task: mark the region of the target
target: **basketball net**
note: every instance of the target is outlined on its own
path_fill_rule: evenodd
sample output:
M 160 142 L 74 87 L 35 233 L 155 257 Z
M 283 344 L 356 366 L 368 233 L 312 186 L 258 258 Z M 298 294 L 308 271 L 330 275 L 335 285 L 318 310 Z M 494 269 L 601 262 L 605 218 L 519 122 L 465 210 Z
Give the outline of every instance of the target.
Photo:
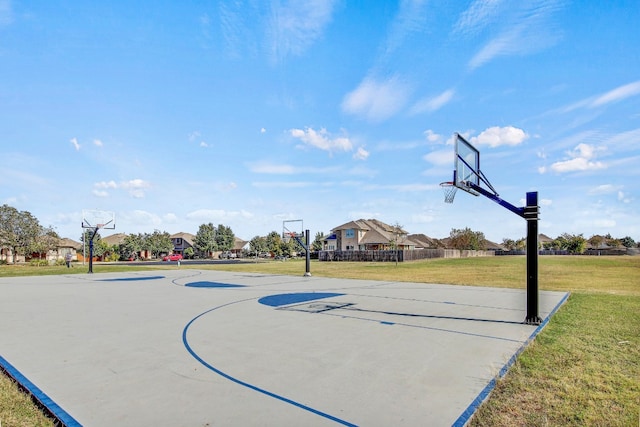
M 450 182 L 444 182 L 440 183 L 440 187 L 442 188 L 444 195 L 444 199 L 445 203 L 453 203 L 457 191 L 457 187 L 453 184 L 455 183 L 448 181 Z

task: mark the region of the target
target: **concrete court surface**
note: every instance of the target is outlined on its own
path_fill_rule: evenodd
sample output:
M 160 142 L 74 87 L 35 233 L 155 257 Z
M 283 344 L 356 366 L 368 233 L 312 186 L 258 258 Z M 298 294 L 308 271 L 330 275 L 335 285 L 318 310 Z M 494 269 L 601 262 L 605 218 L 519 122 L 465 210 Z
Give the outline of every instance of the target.
M 183 269 L 101 274 L 92 274 L 0 279 L 0 366 L 26 385 L 66 425 L 105 426 L 315 426 L 346 425 L 379 426 L 439 426 L 464 425 L 491 388 L 494 382 L 569 295 L 558 292 L 540 292 L 539 313 L 545 321 L 541 327 L 525 325 L 526 290 L 380 281 L 336 279 Z

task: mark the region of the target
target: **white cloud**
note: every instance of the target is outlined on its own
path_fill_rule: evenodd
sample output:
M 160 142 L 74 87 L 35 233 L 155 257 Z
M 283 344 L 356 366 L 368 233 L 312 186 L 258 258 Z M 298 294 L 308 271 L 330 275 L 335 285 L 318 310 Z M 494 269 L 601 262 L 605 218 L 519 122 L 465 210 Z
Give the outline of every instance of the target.
M 418 114 L 426 112 L 433 112 L 438 110 L 451 101 L 455 93 L 454 89 L 449 89 L 438 95 L 434 97 L 426 98 L 419 101 L 413 105 L 410 111 L 411 114 Z
M 553 163 L 550 167 L 552 171 L 559 173 L 578 171 L 583 171 L 596 170 L 606 168 L 605 164 L 599 161 L 595 161 L 594 158 L 597 152 L 604 150 L 603 148 L 597 148 L 588 144 L 580 143 L 571 151 L 566 154 L 573 158 L 566 160 Z
M 560 37 L 551 20 L 552 15 L 563 6 L 563 0 L 537 0 L 516 3 L 499 0 L 475 0 L 471 5 L 461 16 L 454 28 L 453 33 L 470 38 L 476 38 L 480 32 L 489 32 L 489 39 L 471 59 L 468 65 L 471 70 L 479 67 L 499 56 L 530 54 L 554 45 Z
M 70 141 L 74 147 L 76 151 L 79 151 L 81 147 L 81 146 L 78 142 L 77 138 L 73 137 Z
M 289 132 L 291 136 L 301 141 L 307 145 L 332 153 L 335 151 L 350 151 L 354 148 L 352 142 L 346 137 L 332 137 L 326 129 L 322 128 L 318 131 L 311 128 L 306 128 L 305 130 L 299 129 L 291 129 Z
M 520 144 L 529 137 L 522 129 L 517 128 L 510 126 L 505 127 L 491 127 L 485 130 L 476 137 L 471 138 L 471 143 L 479 145 L 487 145 L 491 147 L 496 147 L 504 145 L 515 146 Z
M 98 147 L 103 147 L 103 142 L 99 139 L 94 139 L 93 144 Z
M 141 179 L 136 179 L 117 183 L 113 180 L 107 181 L 103 181 L 94 183 L 94 189 L 93 194 L 99 197 L 106 197 L 110 194 L 105 190 L 114 189 L 121 189 L 128 190 L 130 195 L 135 198 L 143 198 L 145 195 L 145 190 L 151 187 L 150 183 Z
M 436 133 L 429 129 L 424 132 L 424 134 L 426 138 L 429 143 L 440 143 L 442 140 L 442 135 L 440 135 Z
M 94 184 L 94 188 L 101 189 L 114 189 L 118 187 L 116 182 L 112 180 L 110 181 L 106 181 L 98 182 Z
M 616 186 L 609 184 L 603 184 L 589 189 L 588 194 L 592 195 L 607 194 L 614 193 L 620 189 L 620 186 Z
M 200 147 L 204 148 L 208 148 L 209 146 L 205 141 L 201 141 L 199 145 Z
M 305 52 L 317 39 L 321 37 L 325 28 L 331 20 L 335 2 L 331 0 L 313 0 L 301 2 L 273 2 L 269 16 L 271 17 L 268 34 L 270 43 L 271 59 L 277 61 L 289 55 L 299 55 Z
M 173 213 L 166 213 L 168 214 L 163 215 L 162 220 L 163 218 L 163 222 L 167 223 L 171 223 L 174 224 L 178 222 L 178 216 Z
M 423 156 L 423 159 L 432 164 L 440 166 L 445 165 L 451 165 L 453 168 L 454 160 L 454 151 L 451 149 L 445 149 L 443 150 L 433 151 Z
M 359 160 L 366 160 L 369 156 L 370 153 L 367 151 L 362 147 L 358 147 L 358 148 L 355 153 L 354 152 L 353 158 Z
M 125 213 L 124 215 L 127 220 L 137 225 L 146 226 L 159 227 L 162 223 L 162 219 L 157 215 L 146 211 L 140 210 L 135 210 L 131 213 Z
M 640 81 L 635 81 L 635 82 L 618 87 L 604 94 L 599 96 L 588 105 L 591 107 L 596 107 L 615 102 L 620 101 L 626 98 L 638 95 L 640 94 Z
M 630 203 L 633 199 L 621 191 L 618 191 L 617 198 L 618 196 L 618 200 L 624 203 Z
M 188 137 L 189 141 L 193 142 L 200 138 L 201 135 L 199 131 L 194 131 L 190 133 L 189 132 Z
M 409 93 L 409 86 L 396 77 L 392 77 L 382 81 L 377 81 L 372 78 L 365 78 L 356 89 L 346 95 L 343 100 L 342 104 L 342 108 L 344 112 L 365 118 L 372 121 L 382 121 L 389 118 L 397 113 L 403 108 L 407 101 Z
M 267 132 L 266 128 L 262 127 L 260 130 L 260 133 L 263 134 Z

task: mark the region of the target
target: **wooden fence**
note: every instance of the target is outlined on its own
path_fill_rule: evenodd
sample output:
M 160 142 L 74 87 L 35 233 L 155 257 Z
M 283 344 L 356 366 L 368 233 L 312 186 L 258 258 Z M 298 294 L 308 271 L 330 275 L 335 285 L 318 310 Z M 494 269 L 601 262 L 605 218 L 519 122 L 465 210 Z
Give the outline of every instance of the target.
M 317 258 L 321 261 L 352 261 L 375 262 L 396 262 L 411 261 L 434 258 L 457 258 L 494 256 L 494 251 L 485 251 L 446 249 L 420 249 L 416 250 L 373 250 L 357 251 L 353 250 L 345 251 L 320 251 Z

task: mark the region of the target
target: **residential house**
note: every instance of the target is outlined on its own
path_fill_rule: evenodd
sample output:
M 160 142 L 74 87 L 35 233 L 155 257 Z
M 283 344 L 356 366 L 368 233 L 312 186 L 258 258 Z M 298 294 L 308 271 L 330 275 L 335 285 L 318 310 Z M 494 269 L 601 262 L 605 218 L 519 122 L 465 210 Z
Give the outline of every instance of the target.
M 415 249 L 433 249 L 443 247 L 442 243 L 438 239 L 432 238 L 423 234 L 412 234 L 407 237 L 416 244 Z
M 173 254 L 180 254 L 185 256 L 185 250 L 189 248 L 193 248 L 194 246 L 195 235 L 188 233 L 184 232 L 180 232 L 174 234 L 170 236 L 173 246 Z
M 361 219 L 349 222 L 332 229 L 331 232 L 335 237 L 335 250 L 343 251 L 354 250 L 388 250 L 396 248 L 402 250 L 412 250 L 416 248 L 416 243 L 408 238 L 408 233 L 404 230 L 375 219 Z M 327 238 L 327 246 L 332 239 Z

